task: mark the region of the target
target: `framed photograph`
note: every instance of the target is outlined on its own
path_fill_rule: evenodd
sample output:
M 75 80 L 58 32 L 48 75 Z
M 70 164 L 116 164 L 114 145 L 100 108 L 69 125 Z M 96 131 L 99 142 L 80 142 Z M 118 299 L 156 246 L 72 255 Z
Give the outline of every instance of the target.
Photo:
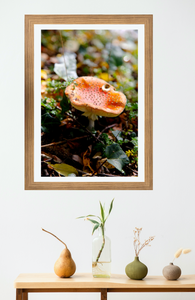
M 153 190 L 153 15 L 25 15 L 25 190 Z

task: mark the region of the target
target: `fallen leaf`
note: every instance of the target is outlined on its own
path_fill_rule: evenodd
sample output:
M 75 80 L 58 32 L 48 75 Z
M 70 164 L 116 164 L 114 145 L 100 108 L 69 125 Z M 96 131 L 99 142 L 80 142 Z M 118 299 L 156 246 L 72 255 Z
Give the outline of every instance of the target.
M 104 169 L 102 164 L 100 160 L 97 160 L 96 167 L 96 172 L 99 173 L 103 173 Z
M 49 167 L 51 167 L 55 170 L 62 175 L 64 175 L 66 177 L 70 176 L 74 176 L 78 175 L 78 171 L 76 170 L 77 169 L 67 164 L 61 163 L 63 164 L 54 164 L 48 163 Z
M 76 72 L 77 68 L 76 61 L 76 54 L 74 53 L 70 53 L 66 52 L 64 56 L 58 57 L 58 59 L 59 63 L 55 63 L 54 67 L 54 71 L 57 75 L 66 80 L 67 80 L 69 76 L 69 78 L 73 78 L 74 79 L 78 77 L 77 73 Z M 64 58 L 65 60 L 65 64 L 64 65 Z M 66 68 L 65 70 L 65 65 L 66 64 Z
M 41 79 L 46 80 L 47 78 L 47 72 L 45 70 L 41 70 Z
M 118 126 L 111 127 L 114 129 L 112 130 L 120 130 L 121 132 L 122 128 L 122 123 L 119 123 L 121 124 L 118 124 Z
M 45 62 L 49 57 L 49 55 L 45 53 L 41 53 L 41 60 Z
M 86 171 L 88 167 L 93 173 L 94 171 L 91 166 L 90 163 L 91 161 L 89 157 L 90 153 L 90 149 L 87 149 L 85 153 L 83 155 L 83 171 Z
M 114 169 L 115 167 L 107 161 L 107 158 L 103 158 L 105 159 L 100 160 L 100 163 L 103 163 L 103 167 L 104 166 L 109 169 Z
M 83 161 L 81 157 L 78 155 L 72 155 L 72 159 L 76 161 L 82 165 L 83 165 Z
M 58 59 L 55 57 L 50 57 L 50 62 L 54 64 L 57 63 L 58 63 Z
M 102 158 L 101 153 L 102 152 L 97 152 L 93 157 L 93 159 L 101 159 Z
M 55 155 L 54 155 L 41 151 L 41 155 L 44 159 L 44 156 L 46 158 L 53 159 L 55 162 L 60 163 L 63 161 Z
M 109 64 L 106 62 L 104 61 L 100 63 L 101 67 L 104 67 L 108 69 L 109 68 Z
M 60 125 L 58 126 L 63 126 L 68 124 L 69 122 L 73 122 L 73 119 L 71 118 L 66 118 L 62 120 Z
M 112 76 L 111 76 L 107 73 L 100 73 L 99 76 L 99 78 L 103 79 L 105 81 L 112 81 L 113 80 Z
M 79 48 L 80 45 L 79 45 L 78 41 L 74 40 L 67 40 L 65 44 L 66 51 L 73 52 L 77 52 Z
M 44 81 L 42 82 L 41 83 L 41 94 L 44 94 L 46 90 L 46 82 Z

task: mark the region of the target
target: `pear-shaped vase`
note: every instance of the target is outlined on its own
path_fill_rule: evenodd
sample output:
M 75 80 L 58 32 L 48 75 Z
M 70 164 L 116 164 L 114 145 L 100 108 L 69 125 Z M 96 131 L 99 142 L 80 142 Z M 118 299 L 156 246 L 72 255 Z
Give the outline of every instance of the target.
M 139 261 L 139 257 L 135 257 L 134 261 L 128 264 L 125 269 L 126 274 L 130 279 L 139 280 L 140 280 L 147 276 L 148 270 L 147 266 L 143 264 L 143 263 Z
M 54 271 L 56 275 L 63 278 L 67 278 L 71 276 L 75 273 L 76 269 L 76 265 L 73 259 L 72 258 L 71 254 L 68 248 L 66 248 L 61 252 L 60 256 L 55 263 L 54 267 Z
M 181 269 L 177 266 L 172 263 L 168 264 L 170 265 L 164 267 L 163 270 L 163 276 L 168 280 L 177 280 L 181 275 Z

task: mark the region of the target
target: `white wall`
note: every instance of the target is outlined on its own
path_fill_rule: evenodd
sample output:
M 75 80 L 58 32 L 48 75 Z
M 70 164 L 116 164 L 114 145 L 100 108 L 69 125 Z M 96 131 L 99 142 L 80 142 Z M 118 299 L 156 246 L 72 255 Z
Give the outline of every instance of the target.
M 80 215 L 99 212 L 99 200 L 105 201 L 107 208 L 113 196 L 115 199 L 114 208 L 107 224 L 107 234 L 112 239 L 112 273 L 124 273 L 125 266 L 133 260 L 132 231 L 135 226 L 143 227 L 143 239 L 155 234 L 152 246 L 144 249 L 139 258 L 149 267 L 149 275 L 161 275 L 163 267 L 170 262 L 176 250 L 181 247 L 190 247 L 195 250 L 194 189 L 195 147 L 194 137 L 195 125 L 194 121 L 195 101 L 194 90 L 195 68 L 195 41 L 194 37 L 195 19 L 195 1 L 191 0 L 152 0 L 88 1 L 40 0 L 28 1 L 1 1 L 0 73 L 1 115 L 1 150 L 0 191 L 1 195 L 0 226 L 0 299 L 10 300 L 15 298 L 13 282 L 20 272 L 53 272 L 53 265 L 63 247 L 56 239 L 41 231 L 41 227 L 53 232 L 68 244 L 77 265 L 77 272 L 91 272 L 91 225 L 75 218 Z M 154 191 L 24 191 L 23 185 L 24 169 L 24 144 L 23 137 L 24 127 L 23 123 L 24 111 L 23 87 L 24 51 L 23 35 L 24 29 L 23 24 L 24 14 L 96 14 L 154 14 Z M 77 299 L 94 300 L 99 299 L 99 294 L 75 294 L 66 298 L 62 295 L 46 295 L 32 294 L 29 300 L 50 299 Z M 195 274 L 195 251 L 178 259 L 177 264 L 181 267 L 183 274 Z M 132 299 L 193 299 L 192 294 L 182 294 L 134 295 Z M 108 299 L 129 299 L 130 295 L 122 294 L 110 295 Z

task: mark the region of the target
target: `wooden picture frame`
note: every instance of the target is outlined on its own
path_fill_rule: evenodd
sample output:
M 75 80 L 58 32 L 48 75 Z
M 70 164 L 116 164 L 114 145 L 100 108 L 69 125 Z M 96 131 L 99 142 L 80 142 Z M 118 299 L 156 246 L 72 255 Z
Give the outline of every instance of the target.
M 25 15 L 25 190 L 153 190 L 153 15 Z M 67 182 L 38 182 L 34 180 L 34 83 L 34 26 L 38 24 L 125 24 L 144 24 L 144 80 L 144 122 L 144 180 L 140 182 L 105 182 L 103 177 L 101 182 L 90 182 L 90 178 L 88 182 L 79 181 Z

